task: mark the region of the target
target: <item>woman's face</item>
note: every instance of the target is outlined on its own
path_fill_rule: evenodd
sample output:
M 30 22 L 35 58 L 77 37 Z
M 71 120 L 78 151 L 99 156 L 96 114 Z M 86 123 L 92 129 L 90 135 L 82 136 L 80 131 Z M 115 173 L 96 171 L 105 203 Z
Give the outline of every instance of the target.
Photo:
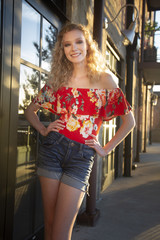
M 73 30 L 64 34 L 63 39 L 63 44 L 65 56 L 66 56 L 68 60 L 74 64 L 75 63 L 79 63 L 85 60 L 87 52 L 87 44 L 84 36 L 82 31 L 78 30 Z

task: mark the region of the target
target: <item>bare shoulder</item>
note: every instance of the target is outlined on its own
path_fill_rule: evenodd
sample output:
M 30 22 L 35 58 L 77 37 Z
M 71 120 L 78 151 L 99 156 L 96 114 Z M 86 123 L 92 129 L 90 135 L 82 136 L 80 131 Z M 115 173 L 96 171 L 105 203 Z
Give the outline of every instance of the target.
M 104 71 L 101 75 L 101 82 L 103 86 L 103 88 L 108 89 L 112 89 L 110 90 L 117 88 L 118 86 L 116 79 L 116 77 L 109 71 L 105 72 Z

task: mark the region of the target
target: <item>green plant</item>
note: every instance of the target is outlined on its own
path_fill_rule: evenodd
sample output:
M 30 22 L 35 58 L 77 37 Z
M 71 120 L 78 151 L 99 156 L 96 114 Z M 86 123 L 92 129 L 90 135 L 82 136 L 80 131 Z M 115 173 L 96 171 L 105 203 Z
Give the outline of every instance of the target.
M 150 37 L 153 37 L 155 32 L 160 30 L 160 26 L 158 26 L 158 22 L 151 22 L 151 21 L 149 18 L 148 20 L 145 24 L 145 28 L 144 32 L 145 36 L 145 46 L 146 48 L 150 47 L 148 48 L 153 48 L 153 47 L 150 41 Z
M 158 22 L 153 22 L 152 24 L 150 18 L 145 24 L 145 36 L 149 37 L 154 35 L 154 32 L 160 30 L 160 26 L 158 26 Z

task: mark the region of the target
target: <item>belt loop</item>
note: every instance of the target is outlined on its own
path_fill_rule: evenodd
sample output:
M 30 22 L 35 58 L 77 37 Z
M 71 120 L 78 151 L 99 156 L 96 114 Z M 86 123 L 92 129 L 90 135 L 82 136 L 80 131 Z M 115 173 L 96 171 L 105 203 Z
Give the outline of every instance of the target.
M 81 152 L 83 149 L 83 144 L 80 143 L 80 146 L 79 151 Z
M 60 143 L 64 137 L 64 135 L 62 135 L 57 141 L 57 143 Z

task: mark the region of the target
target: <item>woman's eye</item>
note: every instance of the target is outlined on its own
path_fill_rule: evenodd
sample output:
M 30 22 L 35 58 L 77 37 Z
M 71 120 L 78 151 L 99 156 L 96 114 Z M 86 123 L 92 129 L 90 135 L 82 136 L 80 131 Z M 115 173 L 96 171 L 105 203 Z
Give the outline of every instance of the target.
M 66 43 L 65 45 L 64 43 L 64 47 L 68 47 L 72 45 L 70 43 Z M 78 44 L 82 44 L 83 42 L 84 41 L 80 40 L 74 43 Z
M 64 44 L 64 47 L 66 47 L 70 46 L 70 44 Z
M 78 43 L 76 44 L 80 44 L 84 42 L 80 40 L 76 42 Z

